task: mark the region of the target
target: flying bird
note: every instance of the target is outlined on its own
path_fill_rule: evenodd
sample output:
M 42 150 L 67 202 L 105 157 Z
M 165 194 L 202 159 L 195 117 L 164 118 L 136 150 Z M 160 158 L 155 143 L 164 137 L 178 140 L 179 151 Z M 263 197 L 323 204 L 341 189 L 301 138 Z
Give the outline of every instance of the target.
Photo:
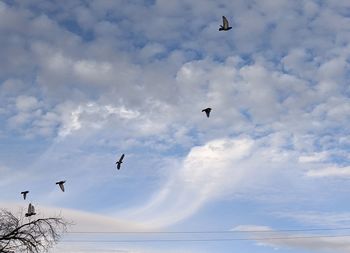
M 202 112 L 205 112 L 207 117 L 209 118 L 211 110 L 213 109 L 209 108 L 205 108 L 207 109 L 203 109 Z
M 24 215 L 27 217 L 34 215 L 36 215 L 34 206 L 30 203 L 29 202 L 28 209 L 28 210 L 26 214 Z
M 60 181 L 58 182 L 55 183 L 58 184 L 63 193 L 65 191 L 64 187 L 64 183 L 67 181 Z
M 229 23 L 226 17 L 224 16 L 222 16 L 223 21 L 223 25 L 220 25 L 219 31 L 227 31 L 233 28 L 229 26 Z
M 116 162 L 117 166 L 118 171 L 121 167 L 121 163 L 122 165 L 123 161 L 125 155 L 123 153 L 120 158 L 120 159 Z
M 20 193 L 24 196 L 23 197 L 25 201 L 27 195 L 29 192 L 30 191 L 24 191 Z

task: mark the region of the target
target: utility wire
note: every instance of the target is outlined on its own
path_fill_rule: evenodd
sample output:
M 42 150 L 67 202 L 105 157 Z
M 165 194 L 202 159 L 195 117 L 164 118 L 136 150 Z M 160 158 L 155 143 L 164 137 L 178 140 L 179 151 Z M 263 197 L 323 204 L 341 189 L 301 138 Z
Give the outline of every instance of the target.
M 295 240 L 310 239 L 329 238 L 333 238 L 350 237 L 350 234 L 345 234 L 343 235 L 326 235 L 304 236 L 300 236 L 278 237 L 263 237 L 241 238 L 218 238 L 196 239 L 156 239 L 134 240 L 63 240 L 60 242 L 82 242 L 87 243 L 85 242 L 96 243 L 133 243 L 156 242 L 214 242 L 237 241 L 248 241 L 271 240 Z
M 350 230 L 350 227 L 346 227 L 342 228 L 320 228 L 290 229 L 268 230 L 218 230 L 196 231 L 72 231 L 66 233 L 68 234 L 222 234 L 245 233 L 263 233 L 286 232 L 301 232 L 324 231 L 333 231 Z

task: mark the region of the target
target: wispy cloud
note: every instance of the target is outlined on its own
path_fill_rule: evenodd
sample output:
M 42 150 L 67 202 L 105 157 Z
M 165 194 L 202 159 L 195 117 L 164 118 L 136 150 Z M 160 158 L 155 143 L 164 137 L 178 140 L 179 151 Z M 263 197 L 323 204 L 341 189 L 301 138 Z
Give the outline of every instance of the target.
M 350 244 L 348 236 L 336 235 L 336 237 L 329 236 L 322 234 L 310 234 L 290 232 L 284 232 L 276 231 L 269 227 L 264 226 L 246 225 L 240 225 L 233 230 L 248 231 L 258 231 L 249 233 L 249 237 L 253 240 L 257 242 L 258 245 L 262 246 L 271 247 L 277 249 L 285 248 L 301 250 L 305 250 L 315 252 L 348 252 L 350 249 Z
M 176 168 L 176 171 L 172 172 L 168 180 L 165 184 L 145 206 L 138 207 L 126 211 L 128 217 L 132 219 L 138 217 L 137 219 L 153 225 L 162 227 L 170 225 L 187 218 L 194 214 L 197 210 L 205 204 L 211 201 L 232 195 L 236 192 L 241 192 L 247 189 L 251 189 L 254 185 L 267 183 L 275 170 L 279 169 L 287 164 L 290 159 L 283 154 L 276 150 L 271 150 L 272 146 L 265 146 L 267 143 L 242 136 L 231 139 L 219 139 L 208 142 L 204 145 L 192 148 L 183 161 L 180 168 Z
M 343 167 L 335 166 L 332 166 L 328 167 L 315 170 L 311 170 L 306 173 L 307 176 L 312 177 L 341 177 L 339 178 L 349 177 L 350 175 L 350 166 Z
M 340 212 L 347 209 L 348 183 L 340 179 L 349 177 L 349 121 L 350 115 L 349 84 L 350 57 L 347 1 L 302 0 L 298 1 L 209 0 L 149 1 L 92 1 L 72 0 L 63 4 L 59 1 L 0 1 L 0 32 L 1 58 L 7 60 L 0 62 L 0 146 L 1 200 L 16 199 L 22 188 L 30 188 L 33 199 L 39 203 L 105 214 L 123 214 L 123 218 L 155 225 L 159 227 L 177 223 L 194 216 L 207 205 L 216 205 L 223 199 L 232 204 L 238 191 L 253 206 L 261 205 L 268 210 L 280 210 L 280 200 L 290 206 L 314 210 L 329 209 Z M 63 195 L 53 189 L 56 178 L 67 178 L 67 192 Z M 226 33 L 217 31 L 223 15 L 227 16 L 233 29 Z M 127 154 L 123 170 L 116 172 L 114 167 L 115 159 L 121 153 Z M 212 116 L 208 120 L 200 111 L 206 107 L 213 107 Z M 240 210 L 238 216 L 250 215 L 246 211 Z M 330 207 L 328 196 L 334 203 Z

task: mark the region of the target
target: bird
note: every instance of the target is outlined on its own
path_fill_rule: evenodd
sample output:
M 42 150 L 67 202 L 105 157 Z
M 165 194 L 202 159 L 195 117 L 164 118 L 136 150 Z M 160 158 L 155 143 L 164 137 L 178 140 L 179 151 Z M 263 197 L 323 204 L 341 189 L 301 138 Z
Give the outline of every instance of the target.
M 23 195 L 23 199 L 25 200 L 27 195 L 29 192 L 30 191 L 24 191 L 20 193 Z
M 226 17 L 224 16 L 222 16 L 223 21 L 223 25 L 220 25 L 219 31 L 227 31 L 233 28 L 229 26 L 229 23 Z
M 63 193 L 65 191 L 64 187 L 64 183 L 67 181 L 59 181 L 57 182 L 55 183 L 58 184 Z
M 32 205 L 33 204 L 29 203 L 28 208 L 28 210 L 26 214 L 24 215 L 27 217 L 31 216 L 32 214 Z
M 207 109 L 203 109 L 202 112 L 205 112 L 207 117 L 209 118 L 211 110 L 213 109 L 209 108 L 205 108 Z
M 30 203 L 29 202 L 28 209 L 28 210 L 26 214 L 24 215 L 27 217 L 34 215 L 36 215 L 34 206 Z
M 123 153 L 120 158 L 120 159 L 116 162 L 117 166 L 118 171 L 121 167 L 122 162 L 123 164 L 123 159 L 125 155 Z

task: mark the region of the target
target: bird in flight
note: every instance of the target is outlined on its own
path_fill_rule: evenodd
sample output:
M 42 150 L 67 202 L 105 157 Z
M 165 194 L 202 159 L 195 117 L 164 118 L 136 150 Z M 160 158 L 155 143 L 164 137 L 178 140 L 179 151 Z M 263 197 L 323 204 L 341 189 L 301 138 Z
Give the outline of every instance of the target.
M 209 108 L 205 108 L 207 109 L 203 109 L 202 112 L 205 112 L 207 117 L 209 118 L 211 110 L 213 109 Z
M 34 206 L 30 203 L 29 202 L 28 210 L 26 214 L 24 215 L 27 217 L 34 215 L 36 215 Z
M 222 16 L 223 21 L 223 25 L 220 25 L 219 31 L 227 31 L 233 28 L 229 26 L 229 23 L 226 17 L 224 16 Z
M 63 193 L 65 191 L 64 187 L 64 183 L 67 181 L 59 181 L 57 182 L 55 183 L 58 184 Z
M 120 159 L 116 162 L 117 166 L 118 171 L 121 167 L 121 163 L 122 165 L 123 161 L 125 155 L 123 153 L 120 158 Z
M 29 192 L 30 191 L 24 191 L 20 193 L 23 195 L 23 199 L 25 200 L 27 195 Z

